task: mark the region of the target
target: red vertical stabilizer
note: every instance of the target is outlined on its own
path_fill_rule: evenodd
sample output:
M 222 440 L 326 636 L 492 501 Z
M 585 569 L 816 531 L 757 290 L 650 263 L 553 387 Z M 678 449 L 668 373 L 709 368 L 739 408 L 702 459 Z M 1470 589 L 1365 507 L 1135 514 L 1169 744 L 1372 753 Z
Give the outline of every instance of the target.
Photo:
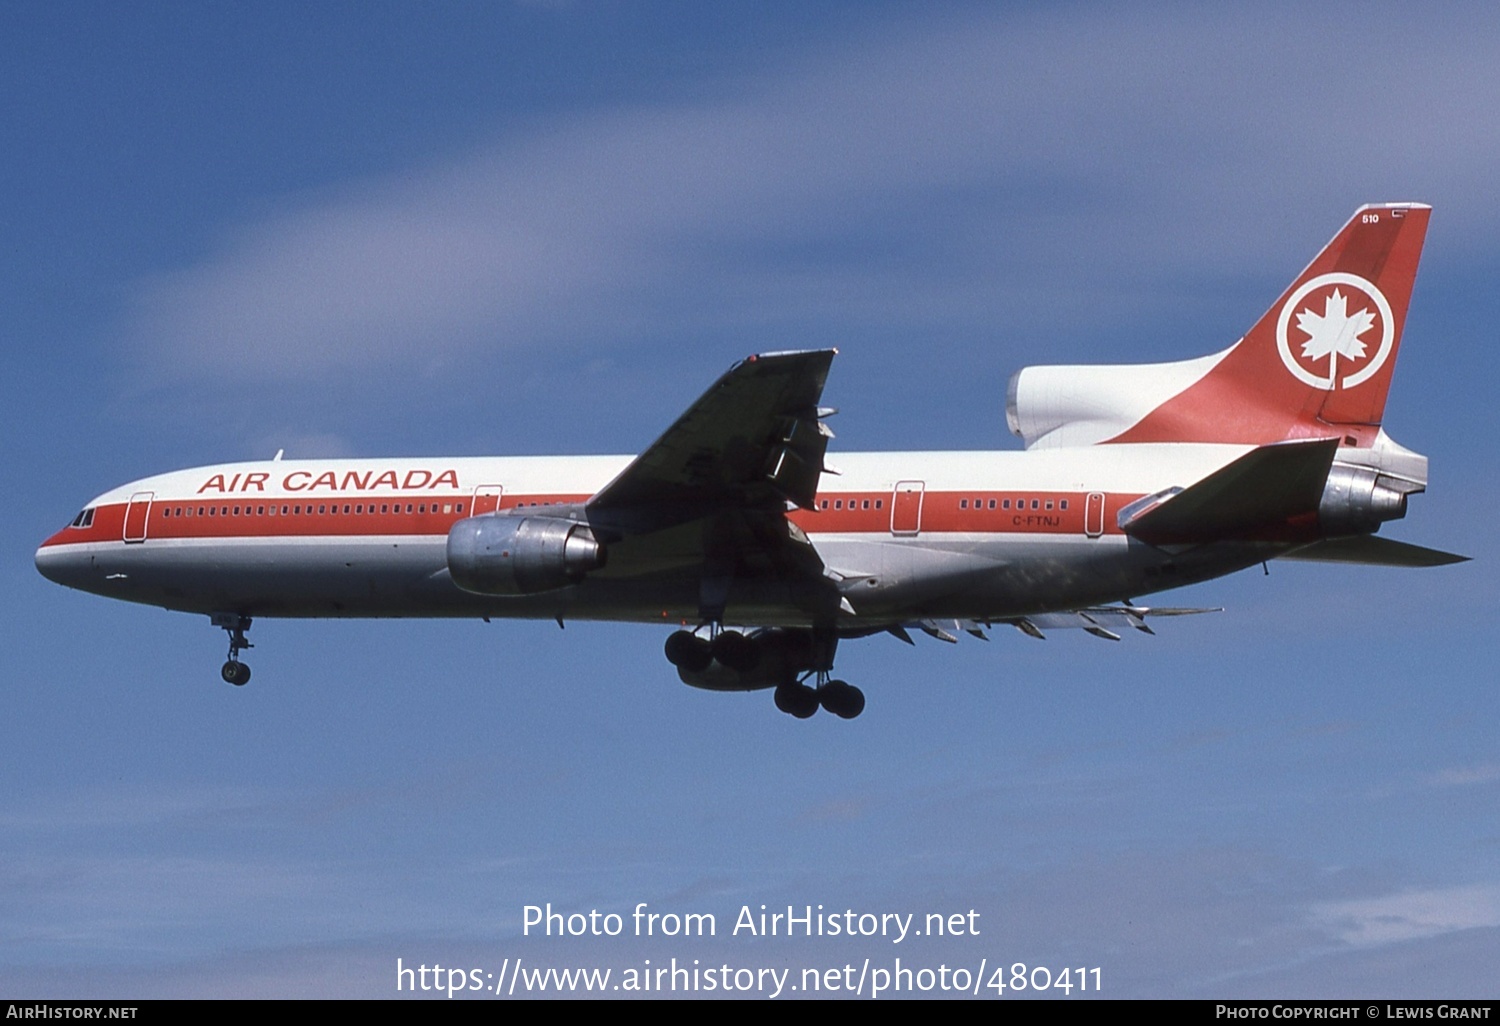
M 1413 203 L 1365 205 L 1347 223 L 1240 342 L 1198 380 L 1107 441 L 1116 443 L 1181 441 L 1262 444 L 1296 438 L 1339 437 L 1346 446 L 1372 446 L 1379 430 L 1430 213 L 1429 206 Z

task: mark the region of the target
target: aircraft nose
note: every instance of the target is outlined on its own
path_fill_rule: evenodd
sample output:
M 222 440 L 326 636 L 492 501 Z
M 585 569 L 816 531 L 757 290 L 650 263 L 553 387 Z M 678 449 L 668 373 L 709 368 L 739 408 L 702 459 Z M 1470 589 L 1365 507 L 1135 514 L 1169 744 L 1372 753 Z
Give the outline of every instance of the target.
M 44 544 L 35 553 L 35 564 L 38 572 L 51 581 L 68 587 L 83 588 L 92 575 L 93 561 L 89 555 L 78 551 L 72 546 Z

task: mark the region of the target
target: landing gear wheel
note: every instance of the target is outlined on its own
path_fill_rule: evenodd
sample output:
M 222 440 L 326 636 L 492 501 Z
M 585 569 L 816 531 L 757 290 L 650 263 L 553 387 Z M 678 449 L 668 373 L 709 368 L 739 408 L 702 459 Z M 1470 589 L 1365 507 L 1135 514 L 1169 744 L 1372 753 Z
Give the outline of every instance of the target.
M 774 695 L 774 701 L 778 709 L 800 719 L 806 719 L 815 714 L 819 705 L 818 693 L 811 688 L 799 683 L 788 683 L 776 687 Z
M 708 641 L 687 630 L 680 630 L 673 633 L 667 640 L 664 647 L 665 656 L 672 665 L 692 673 L 700 673 L 708 668 L 713 659 L 713 649 Z
M 235 613 L 215 613 L 210 616 L 211 622 L 214 626 L 224 629 L 229 636 L 228 660 L 222 666 L 221 675 L 224 681 L 236 686 L 242 686 L 250 680 L 251 674 L 250 668 L 239 660 L 239 653 L 243 650 L 253 647 L 246 637 L 244 632 L 250 628 L 252 621 L 250 617 Z
M 743 673 L 752 672 L 761 662 L 761 647 L 756 641 L 737 631 L 723 631 L 714 638 L 711 644 L 712 656 L 725 667 Z
M 822 707 L 832 714 L 844 719 L 852 719 L 860 715 L 864 709 L 866 702 L 863 692 L 856 687 L 840 680 L 833 680 L 817 689 L 816 696 Z

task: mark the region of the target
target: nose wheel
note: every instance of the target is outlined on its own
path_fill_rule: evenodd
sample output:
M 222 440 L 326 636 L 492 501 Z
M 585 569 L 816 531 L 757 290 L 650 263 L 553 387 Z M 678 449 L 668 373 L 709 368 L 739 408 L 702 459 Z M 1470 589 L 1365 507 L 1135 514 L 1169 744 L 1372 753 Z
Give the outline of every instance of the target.
M 252 624 L 251 618 L 237 614 L 214 614 L 211 618 L 213 625 L 224 629 L 229 635 L 228 659 L 221 668 L 221 677 L 225 682 L 235 686 L 242 686 L 250 681 L 251 671 L 248 665 L 238 659 L 241 650 L 253 647 L 244 634 Z

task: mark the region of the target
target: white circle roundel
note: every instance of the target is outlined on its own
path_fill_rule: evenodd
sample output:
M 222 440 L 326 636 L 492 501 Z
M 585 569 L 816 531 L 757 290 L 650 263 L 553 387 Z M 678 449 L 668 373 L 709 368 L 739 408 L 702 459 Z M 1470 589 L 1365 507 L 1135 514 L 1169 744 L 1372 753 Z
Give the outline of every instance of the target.
M 1374 284 L 1357 275 L 1337 272 L 1314 277 L 1296 289 L 1281 309 L 1276 328 L 1277 347 L 1283 363 L 1297 379 L 1318 389 L 1353 388 L 1372 377 L 1388 359 L 1394 342 L 1394 321 L 1388 301 Z

